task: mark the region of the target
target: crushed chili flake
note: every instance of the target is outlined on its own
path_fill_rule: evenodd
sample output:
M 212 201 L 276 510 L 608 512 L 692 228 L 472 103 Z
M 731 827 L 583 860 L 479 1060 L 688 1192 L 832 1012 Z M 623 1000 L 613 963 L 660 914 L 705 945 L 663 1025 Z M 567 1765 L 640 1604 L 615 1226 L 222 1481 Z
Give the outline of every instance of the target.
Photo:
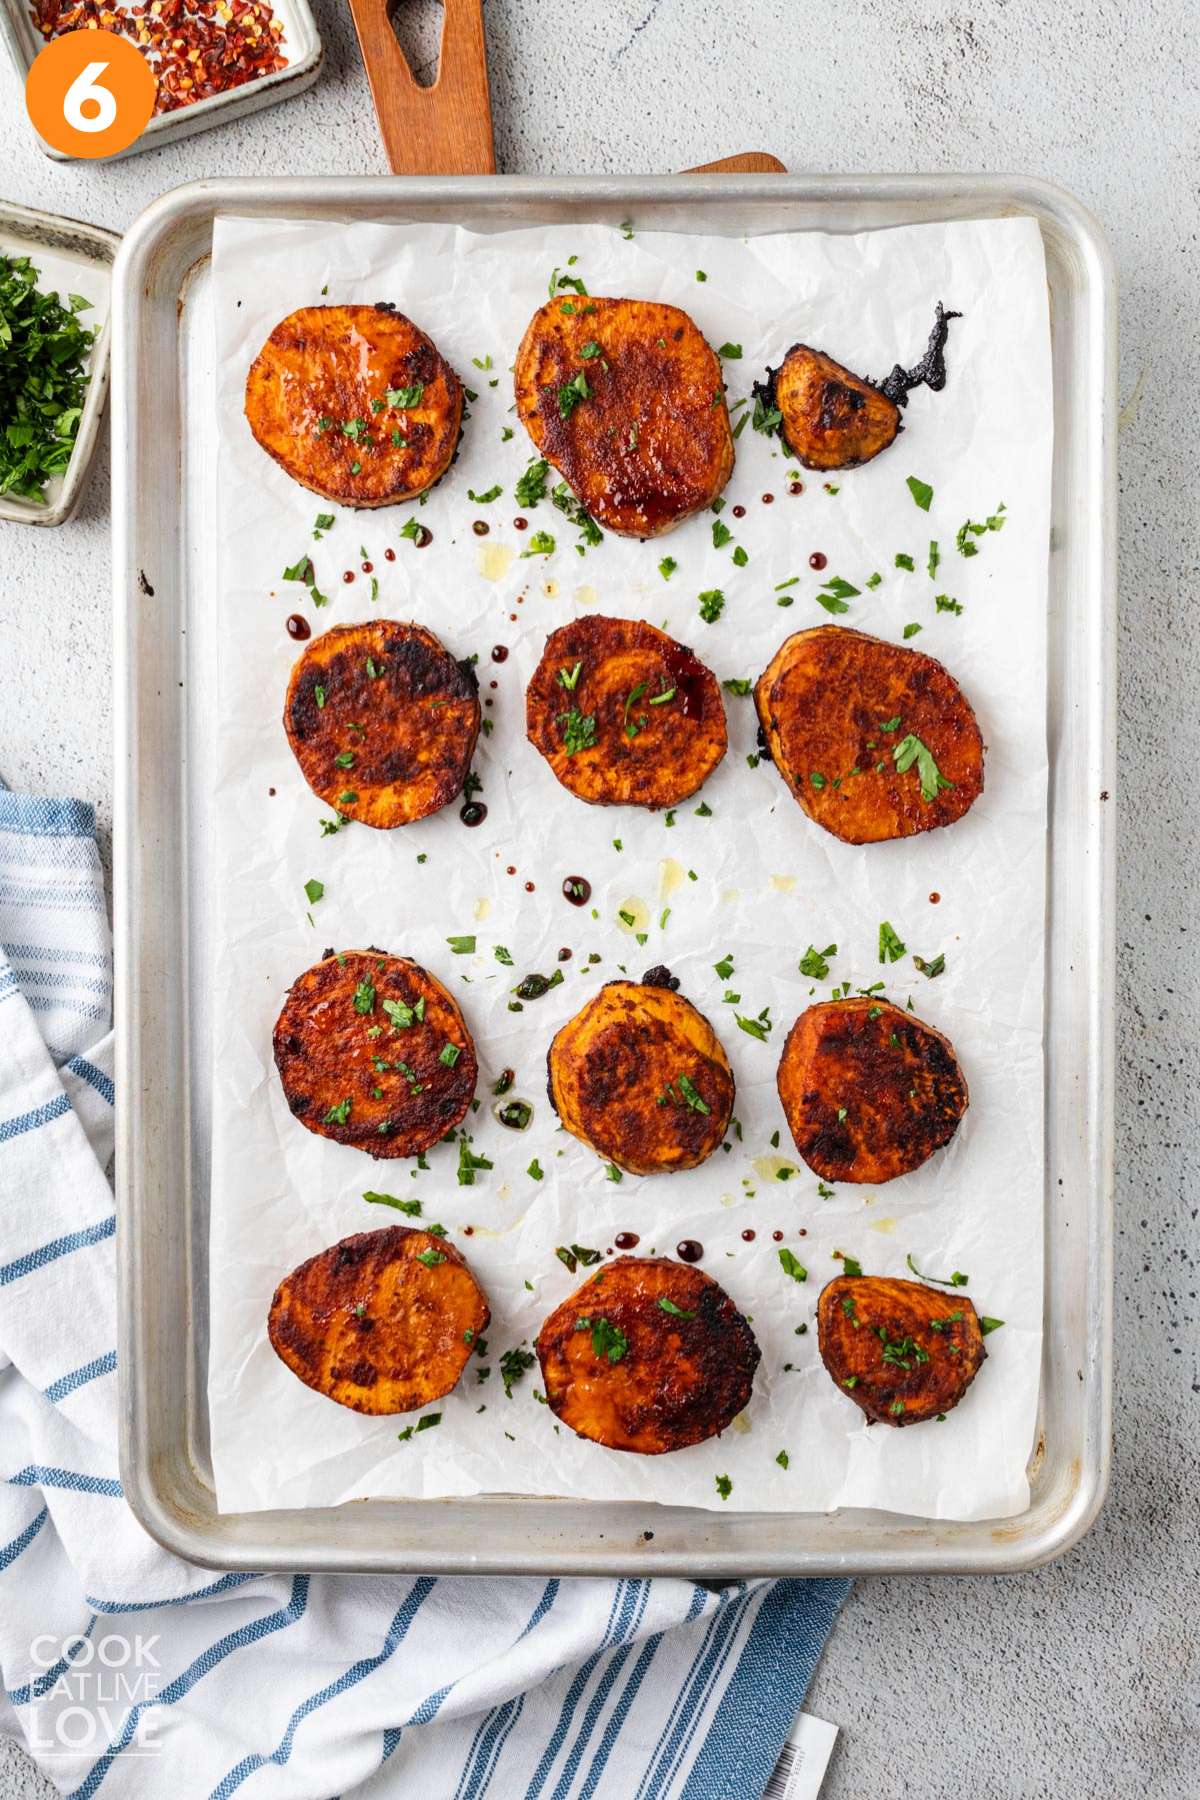
M 288 59 L 281 49 L 284 27 L 267 0 L 148 0 L 129 6 L 105 0 L 34 0 L 30 10 L 35 27 L 47 41 L 79 29 L 108 30 L 123 36 L 141 47 L 159 83 L 155 113 L 167 113 L 287 67 Z

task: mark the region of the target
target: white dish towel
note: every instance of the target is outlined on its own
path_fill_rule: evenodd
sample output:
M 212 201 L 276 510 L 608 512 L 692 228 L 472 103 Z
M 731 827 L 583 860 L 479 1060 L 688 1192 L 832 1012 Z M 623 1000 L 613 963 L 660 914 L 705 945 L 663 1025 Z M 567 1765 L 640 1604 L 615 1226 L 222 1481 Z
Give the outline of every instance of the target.
M 124 1502 L 118 1474 L 113 1200 L 106 1172 L 112 1151 L 111 953 L 91 808 L 75 800 L 26 798 L 0 790 L 0 1677 L 0 1726 L 21 1740 L 64 1793 L 154 1800 L 329 1800 L 329 1796 L 402 1794 L 420 1800 L 757 1800 L 770 1776 L 848 1582 L 734 1583 L 715 1591 L 684 1581 L 221 1576 L 178 1561 L 146 1536 Z

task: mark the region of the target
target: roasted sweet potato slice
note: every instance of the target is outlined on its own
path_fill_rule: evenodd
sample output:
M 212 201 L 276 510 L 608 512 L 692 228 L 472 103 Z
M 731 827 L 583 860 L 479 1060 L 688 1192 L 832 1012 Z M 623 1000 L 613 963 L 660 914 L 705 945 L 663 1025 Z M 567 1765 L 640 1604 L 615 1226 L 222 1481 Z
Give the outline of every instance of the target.
M 350 507 L 371 508 L 412 500 L 438 481 L 455 457 L 461 427 L 464 394 L 460 382 L 426 334 L 391 305 L 306 306 L 290 314 L 275 327 L 249 370 L 245 394 L 245 414 L 255 439 L 295 481 L 323 497 Z
M 348 1237 L 301 1264 L 282 1281 L 273 1296 L 268 1319 L 269 1340 L 277 1355 L 303 1383 L 341 1405 L 367 1414 L 390 1414 L 418 1409 L 452 1391 L 490 1317 L 487 1299 L 463 1256 L 448 1240 L 421 1230 L 395 1226 Z
M 951 1140 L 968 1105 L 968 1087 L 948 1038 L 915 1016 L 879 998 L 866 997 L 814 1004 L 798 1017 L 787 1036 L 777 1074 L 780 1099 L 799 1154 L 816 1174 L 828 1182 L 881 1183 L 914 1170 Z
M 771 757 L 807 816 L 844 842 L 860 844 L 905 837 L 953 823 L 965 814 L 984 788 L 984 748 L 975 713 L 954 678 L 934 658 L 847 628 L 829 625 L 799 632 L 786 640 L 755 684 L 755 703 Z
M 517 411 L 538 450 L 563 476 L 587 512 L 607 530 L 642 539 L 661 534 L 710 504 L 721 493 L 733 470 L 734 451 L 720 362 L 689 315 L 674 306 L 645 301 L 557 294 L 532 317 L 514 364 Z
M 478 1071 L 475 1047 L 456 1002 L 438 980 L 413 961 L 371 950 L 354 950 L 327 956 L 294 981 L 274 1029 L 274 1055 L 288 1105 L 298 1121 L 315 1134 L 361 1149 L 376 1158 L 412 1157 L 428 1149 L 463 1119 L 473 1097 Z
M 895 401 L 870 382 L 859 377 L 822 352 L 800 342 L 791 347 L 778 369 L 767 371 L 767 381 L 756 390 L 768 405 L 773 404 L 781 414 L 780 433 L 788 449 L 805 467 L 818 471 L 834 471 L 858 466 L 874 458 L 894 440 L 900 428 L 901 412 Z
M 475 676 L 468 665 L 456 661 L 432 632 L 416 625 L 380 620 L 330 629 L 309 643 L 291 671 L 283 718 L 289 741 L 310 788 L 341 815 L 383 830 L 404 825 L 436 812 L 460 793 L 470 766 L 480 726 L 481 713 Z
M 986 1356 L 981 1326 L 972 1302 L 958 1291 L 948 1294 L 917 1282 L 880 1276 L 840 1276 L 827 1283 L 818 1301 L 818 1337 L 820 1353 L 831 1378 L 870 1420 L 901 1427 L 945 1414 L 961 1400 Z
M 660 1454 L 685 1448 L 721 1433 L 748 1404 L 761 1353 L 749 1324 L 717 1283 L 694 1266 L 663 1258 L 620 1257 L 602 1267 L 543 1322 L 536 1344 L 547 1401 L 555 1415 L 575 1433 L 610 1448 L 642 1454 Z
M 721 1144 L 733 1110 L 734 1081 L 728 1058 L 708 1019 L 673 988 L 678 985 L 666 969 L 653 969 L 641 983 L 624 980 L 607 982 L 555 1036 L 548 1055 L 549 1095 L 564 1127 L 604 1158 L 632 1173 L 647 1174 L 689 1169 L 704 1161 Z
M 591 804 L 661 808 L 679 804 L 698 789 L 725 755 L 728 739 L 718 681 L 691 650 L 648 623 L 587 614 L 551 633 L 527 691 L 527 736 L 565 787 Z

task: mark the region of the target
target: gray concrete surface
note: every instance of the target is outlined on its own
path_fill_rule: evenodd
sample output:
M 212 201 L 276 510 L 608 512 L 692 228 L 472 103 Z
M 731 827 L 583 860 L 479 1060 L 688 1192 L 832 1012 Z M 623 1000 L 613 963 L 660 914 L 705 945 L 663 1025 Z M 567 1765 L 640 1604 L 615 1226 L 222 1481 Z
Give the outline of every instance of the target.
M 1121 585 L 1117 1364 L 1117 1438 L 1114 1481 L 1105 1514 L 1082 1546 L 1056 1566 L 1019 1579 L 859 1583 L 818 1671 L 809 1706 L 845 1728 L 824 1794 L 943 1797 L 969 1792 L 981 1800 L 1163 1800 L 1200 1793 L 1198 1618 L 1197 1098 L 1200 1064 L 1187 1007 L 1198 991 L 1196 771 L 1200 763 L 1200 544 L 1195 467 L 1200 452 L 1197 159 L 1200 23 L 1188 1 L 984 0 L 934 10 L 903 0 L 628 0 L 582 8 L 565 0 L 488 0 L 498 159 L 503 169 L 540 172 L 669 169 L 749 146 L 773 149 L 795 170 L 974 169 L 1042 174 L 1074 190 L 1102 219 L 1114 245 L 1122 287 Z M 107 829 L 110 802 L 107 493 L 101 466 L 74 525 L 46 535 L 0 524 L 0 771 L 11 784 L 93 798 Z M 44 160 L 27 135 L 12 74 L 0 69 L 0 185 L 6 197 L 123 227 L 156 193 L 200 174 L 383 171 L 385 166 L 345 7 L 314 0 L 329 57 L 323 82 L 309 95 L 255 119 L 113 167 L 60 167 Z M 16 1751 L 0 1747 L 0 1800 L 49 1792 Z

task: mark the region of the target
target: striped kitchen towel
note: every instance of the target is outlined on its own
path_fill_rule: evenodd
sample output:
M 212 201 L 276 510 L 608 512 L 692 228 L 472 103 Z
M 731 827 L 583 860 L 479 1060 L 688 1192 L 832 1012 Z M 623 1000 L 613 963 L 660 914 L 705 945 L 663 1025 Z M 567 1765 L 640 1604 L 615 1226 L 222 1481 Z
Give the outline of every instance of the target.
M 112 1145 L 110 942 L 91 809 L 75 800 L 22 798 L 0 790 L 0 1677 L 0 1726 L 19 1738 L 63 1792 L 153 1800 L 329 1800 L 329 1796 L 402 1794 L 425 1800 L 759 1800 L 848 1584 L 841 1582 L 732 1583 L 716 1590 L 681 1581 L 215 1576 L 166 1554 L 145 1535 L 124 1503 L 118 1474 L 113 1202 L 105 1171 Z

